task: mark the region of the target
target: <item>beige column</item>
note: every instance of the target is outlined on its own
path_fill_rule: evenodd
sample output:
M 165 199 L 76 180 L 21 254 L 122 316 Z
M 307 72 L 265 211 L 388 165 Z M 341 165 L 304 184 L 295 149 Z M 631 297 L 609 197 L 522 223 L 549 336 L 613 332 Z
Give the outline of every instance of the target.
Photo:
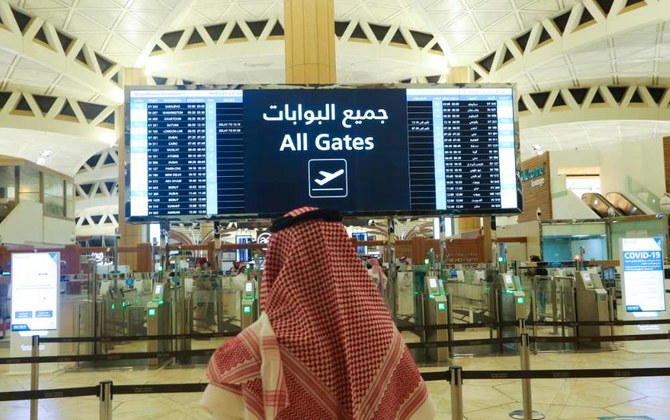
M 284 0 L 285 35 L 285 57 L 286 83 L 293 84 L 331 84 L 336 82 L 334 19 L 334 0 Z
M 124 135 L 125 127 L 125 123 L 124 106 L 119 106 L 115 112 L 115 123 L 119 155 L 118 198 L 119 243 L 119 247 L 133 247 L 140 243 L 147 242 L 147 225 L 131 224 L 125 222 L 125 191 L 126 191 L 124 171 L 125 155 L 125 139 Z M 123 70 L 123 86 L 146 85 L 146 77 L 143 69 L 135 68 L 128 68 Z M 138 261 L 135 253 L 119 253 L 119 265 L 129 265 L 131 270 L 136 270 Z
M 448 83 L 467 83 L 471 82 L 470 73 L 471 73 L 470 69 L 466 66 L 461 66 L 455 67 L 450 68 L 448 73 L 447 78 Z

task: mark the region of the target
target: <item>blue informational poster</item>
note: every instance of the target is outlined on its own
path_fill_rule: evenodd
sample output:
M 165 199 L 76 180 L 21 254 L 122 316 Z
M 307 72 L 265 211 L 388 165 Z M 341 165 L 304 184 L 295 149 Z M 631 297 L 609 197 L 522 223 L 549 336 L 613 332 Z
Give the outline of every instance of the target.
M 663 265 L 663 257 L 662 236 L 653 238 L 623 238 L 621 245 L 622 264 L 623 268 L 624 299 L 626 312 L 657 312 L 666 310 Z
M 58 311 L 60 252 L 47 252 L 43 253 L 12 253 L 12 310 L 11 331 L 37 331 L 56 330 L 58 326 Z

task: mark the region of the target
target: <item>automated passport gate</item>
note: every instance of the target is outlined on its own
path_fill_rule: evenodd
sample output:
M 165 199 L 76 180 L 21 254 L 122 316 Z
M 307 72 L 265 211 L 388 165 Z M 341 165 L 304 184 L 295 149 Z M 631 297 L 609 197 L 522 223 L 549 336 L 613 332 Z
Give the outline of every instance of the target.
M 170 314 L 169 303 L 165 303 L 166 289 L 167 283 L 156 283 L 153 288 L 152 297 L 146 306 L 147 312 L 147 335 L 151 336 L 156 335 L 166 335 L 170 334 Z M 147 343 L 147 352 L 153 352 L 171 351 L 170 340 L 149 340 Z M 148 365 L 154 367 L 159 365 L 159 359 L 148 359 Z
M 610 319 L 608 296 L 607 292 L 603 285 L 599 275 L 595 273 L 586 271 L 577 271 L 575 278 L 575 295 L 576 309 L 575 318 L 577 322 L 592 321 L 609 321 Z M 592 325 L 594 326 L 577 326 L 577 337 L 602 336 L 607 336 L 610 331 L 609 326 Z M 579 342 L 579 348 L 592 348 L 611 347 L 608 343 L 603 342 L 583 343 Z
M 501 274 L 498 281 L 500 292 L 499 319 L 503 322 L 516 322 L 520 319 L 526 319 L 529 312 L 528 307 L 527 297 L 523 289 L 519 277 L 511 274 Z M 516 325 L 500 326 L 501 337 L 515 337 L 519 335 Z M 517 351 L 517 344 L 511 343 L 507 343 L 502 346 L 502 350 Z
M 245 284 L 240 307 L 240 312 L 241 326 L 243 329 L 247 327 L 257 320 L 259 307 L 258 306 L 258 300 L 256 295 L 257 289 L 255 280 L 249 279 Z
M 424 305 L 425 319 L 425 325 L 442 325 L 450 323 L 448 303 L 447 297 L 441 281 L 435 276 L 428 273 L 425 277 L 425 289 L 427 298 Z M 446 362 L 449 358 L 449 347 L 426 348 L 426 356 L 429 361 Z M 425 332 L 425 341 L 430 342 L 448 340 L 448 329 L 440 329 L 438 330 L 429 330 Z

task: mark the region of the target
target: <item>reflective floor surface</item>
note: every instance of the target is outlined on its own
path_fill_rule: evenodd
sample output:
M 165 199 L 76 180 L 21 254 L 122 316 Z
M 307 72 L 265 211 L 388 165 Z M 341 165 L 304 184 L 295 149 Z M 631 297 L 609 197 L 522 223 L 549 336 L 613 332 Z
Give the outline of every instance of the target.
M 646 416 L 655 420 L 670 419 L 670 377 L 640 378 L 554 379 L 533 380 L 532 385 L 533 408 L 545 414 L 547 419 L 592 419 L 631 416 Z M 40 389 L 92 386 L 104 380 L 112 380 L 116 385 L 159 384 L 206 382 L 205 367 L 181 368 L 165 368 L 150 370 L 115 370 L 73 371 L 62 365 L 55 372 L 40 374 Z M 531 356 L 531 369 L 561 369 L 670 367 L 670 353 L 633 353 L 621 348 L 615 351 L 589 352 L 540 353 Z M 116 395 L 113 400 L 113 419 L 206 419 L 211 417 L 197 405 L 199 394 L 168 394 Z M 508 419 L 509 412 L 521 408 L 521 380 L 471 380 L 464 383 L 464 411 L 467 419 Z M 99 403 L 94 396 L 43 400 L 39 402 L 39 419 L 98 419 Z M 519 369 L 519 356 L 462 357 L 454 359 L 454 363 L 462 366 L 464 370 L 484 370 Z M 439 411 L 438 419 L 450 419 L 450 399 L 449 384 L 445 382 L 429 382 L 428 386 Z M 4 365 L 0 367 L 0 392 L 30 389 L 30 375 L 10 375 L 8 366 Z M 24 401 L 0 402 L 0 419 L 29 419 L 29 401 Z M 196 346 L 201 348 L 216 347 L 215 341 Z M 0 349 L 0 358 L 9 356 L 7 349 Z M 427 368 L 421 370 L 430 371 L 442 368 Z

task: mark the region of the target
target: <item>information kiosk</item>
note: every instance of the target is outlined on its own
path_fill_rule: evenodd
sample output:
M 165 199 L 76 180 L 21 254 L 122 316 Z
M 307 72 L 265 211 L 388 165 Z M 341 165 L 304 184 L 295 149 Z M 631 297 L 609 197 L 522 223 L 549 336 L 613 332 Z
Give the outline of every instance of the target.
M 256 296 L 256 281 L 250 278 L 245 284 L 240 307 L 241 307 L 241 312 L 240 316 L 242 329 L 243 329 L 255 322 L 258 316 L 258 306 Z
M 447 297 L 441 280 L 429 273 L 426 277 L 425 288 L 426 286 L 425 295 L 429 298 L 426 299 L 424 308 L 426 325 L 443 325 L 449 323 L 447 303 Z M 448 361 L 449 357 L 449 347 L 435 347 L 427 349 L 426 355 L 429 360 L 441 362 Z M 426 331 L 426 342 L 444 341 L 448 340 L 448 329 L 440 329 Z
M 609 313 L 608 296 L 607 292 L 604 288 L 599 275 L 595 273 L 586 271 L 577 271 L 575 279 L 576 311 L 576 322 L 593 321 L 609 321 Z M 604 326 L 595 325 L 591 326 L 581 326 L 577 327 L 577 337 L 594 337 L 607 336 L 609 332 L 609 326 Z M 580 342 L 579 346 L 583 348 L 597 348 L 609 346 L 603 342 L 583 343 Z
M 165 335 L 170 334 L 170 313 L 168 305 L 164 303 L 166 283 L 156 283 L 153 288 L 152 297 L 146 306 L 147 310 L 147 335 L 151 336 L 158 335 Z M 170 351 L 170 340 L 149 340 L 147 343 L 147 352 L 153 352 Z M 149 366 L 158 366 L 160 360 L 156 358 L 148 360 Z
M 516 322 L 520 319 L 526 319 L 529 314 L 529 305 L 519 277 L 515 275 L 505 273 L 499 276 L 500 297 L 499 318 L 502 322 Z M 519 333 L 517 325 L 500 326 L 501 337 L 517 337 Z M 503 349 L 507 349 L 516 352 L 517 344 L 508 344 L 503 345 Z

